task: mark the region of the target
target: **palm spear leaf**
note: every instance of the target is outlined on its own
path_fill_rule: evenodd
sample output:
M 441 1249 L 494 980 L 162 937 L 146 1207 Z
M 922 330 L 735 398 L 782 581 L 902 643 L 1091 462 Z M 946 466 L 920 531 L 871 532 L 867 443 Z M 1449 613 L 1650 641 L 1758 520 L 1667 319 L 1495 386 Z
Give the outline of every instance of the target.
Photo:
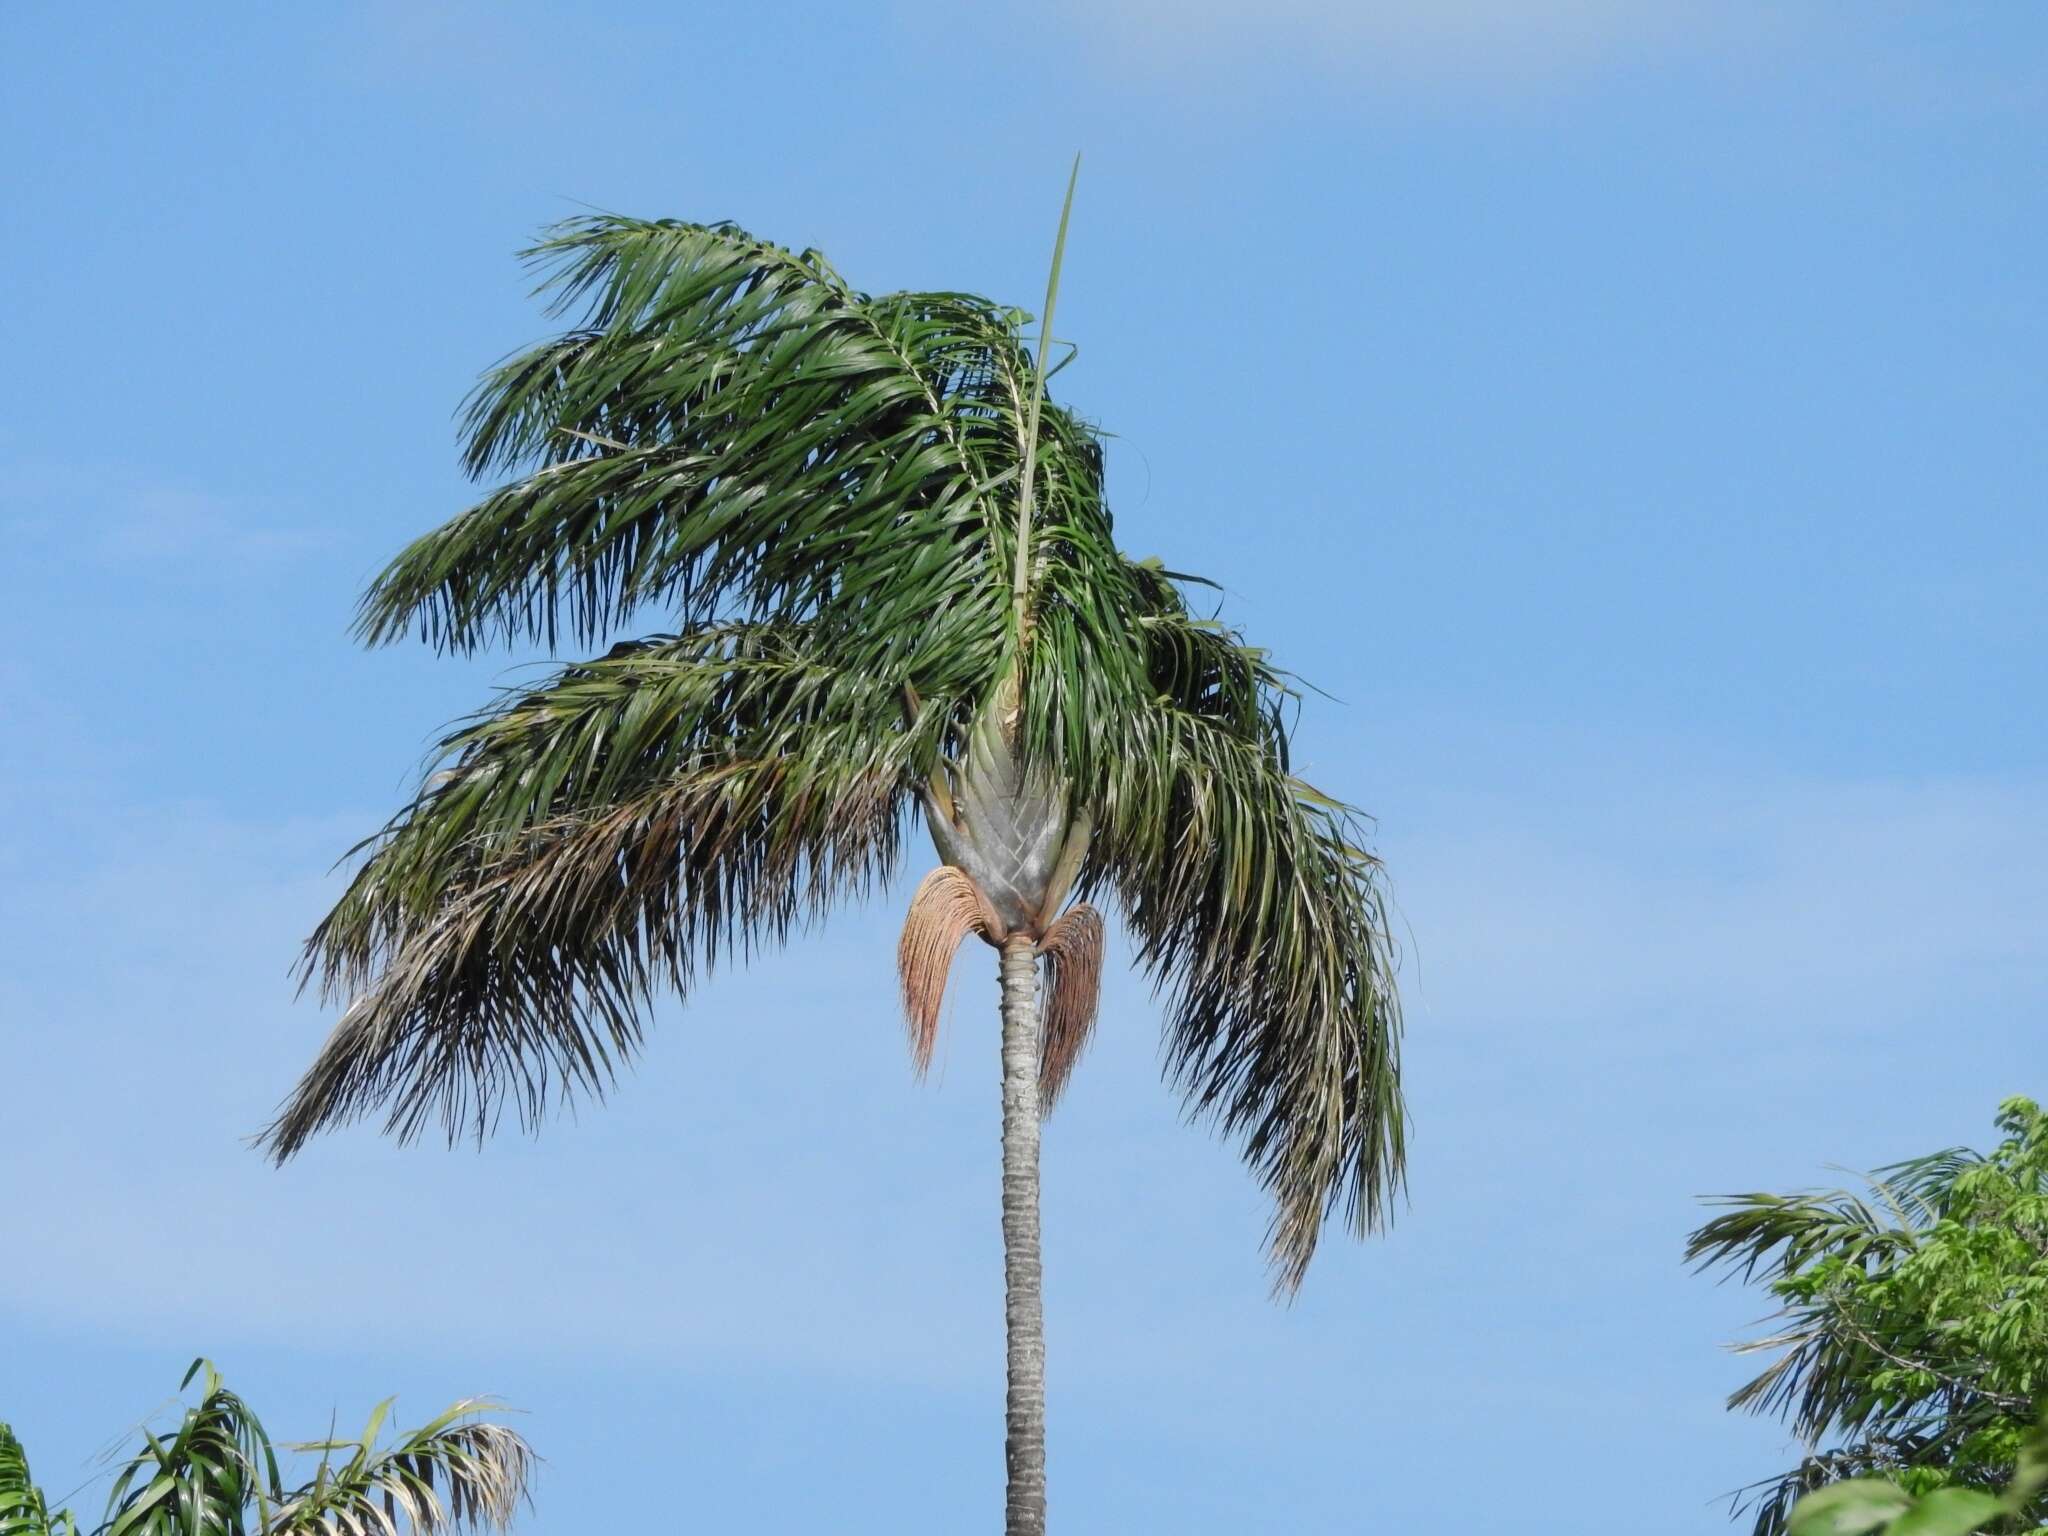
M 389 1404 L 379 1405 L 360 1440 L 319 1442 L 293 1448 L 322 1452 L 322 1467 L 313 1481 L 289 1496 L 268 1523 L 263 1536 L 441 1536 L 445 1533 L 505 1531 L 526 1494 L 534 1456 L 525 1441 L 512 1429 L 474 1417 L 494 1404 L 486 1398 L 460 1401 L 433 1420 L 381 1450 L 375 1443 Z M 337 1466 L 330 1460 L 337 1452 L 347 1455 Z

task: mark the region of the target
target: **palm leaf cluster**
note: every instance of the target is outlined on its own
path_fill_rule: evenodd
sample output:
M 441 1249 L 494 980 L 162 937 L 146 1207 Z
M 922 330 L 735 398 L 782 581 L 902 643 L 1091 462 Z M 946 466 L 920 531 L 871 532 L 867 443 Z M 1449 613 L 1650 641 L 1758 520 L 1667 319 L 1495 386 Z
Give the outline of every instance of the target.
M 287 1450 L 320 1455 L 313 1477 L 294 1486 L 282 1478 L 277 1450 L 256 1415 L 204 1360 L 195 1362 L 184 1383 L 199 1381 L 200 1397 L 170 1433 L 143 1432 L 143 1447 L 117 1474 L 103 1519 L 90 1536 L 472 1536 L 505 1531 L 525 1498 L 533 1453 L 513 1430 L 478 1416 L 492 1405 L 484 1398 L 460 1401 L 425 1425 L 380 1444 L 389 1401 L 376 1409 L 360 1438 L 290 1445 Z M 77 1536 L 77 1525 L 68 1510 L 52 1515 L 30 1477 L 20 1445 L 5 1425 L 0 1425 L 0 1536 Z
M 1355 817 L 1289 770 L 1290 682 L 1234 632 L 1194 613 L 1180 578 L 1118 550 L 1104 494 L 1101 438 L 1072 411 L 1048 399 L 1021 312 L 962 293 L 864 294 L 812 251 L 790 252 L 733 227 L 600 216 L 561 225 L 528 254 L 570 330 L 505 361 L 483 379 L 465 415 L 467 468 L 497 489 L 399 554 L 365 598 L 360 632 L 374 643 L 413 633 L 450 652 L 510 642 L 606 649 L 502 700 L 453 732 L 418 796 L 367 846 L 360 872 L 307 947 L 306 976 L 348 1007 L 315 1065 L 266 1135 L 281 1160 L 323 1127 L 377 1109 L 397 1135 L 486 1133 L 507 1112 L 529 1126 L 562 1098 L 603 1091 L 640 1043 L 651 996 L 688 993 L 701 970 L 789 933 L 895 874 L 905 834 L 920 820 L 963 867 L 978 740 L 1042 797 L 1079 894 L 1113 903 L 1166 1002 L 1168 1069 L 1194 1111 L 1233 1134 L 1278 1204 L 1272 1238 L 1283 1282 L 1297 1281 L 1330 1212 L 1363 1230 L 1383 1218 L 1403 1161 L 1392 962 L 1377 871 Z M 1075 978 L 1048 1031 L 1048 1075 L 1064 1076 L 1093 1016 L 1094 973 L 1082 919 L 1047 950 L 1049 968 Z M 1058 913 L 1009 908 L 951 935 L 998 926 L 1046 938 Z

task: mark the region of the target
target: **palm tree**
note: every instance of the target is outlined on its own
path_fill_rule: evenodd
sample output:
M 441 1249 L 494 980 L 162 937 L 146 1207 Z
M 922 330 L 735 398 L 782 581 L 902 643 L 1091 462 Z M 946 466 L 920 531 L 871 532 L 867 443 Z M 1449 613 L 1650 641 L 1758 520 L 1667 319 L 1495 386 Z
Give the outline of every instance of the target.
M 319 1130 L 380 1108 L 392 1134 L 485 1135 L 508 1109 L 525 1126 L 574 1093 L 600 1094 L 639 1045 L 651 995 L 688 992 L 699 968 L 749 954 L 893 875 L 906 831 L 921 817 L 941 860 L 913 897 L 897 958 L 914 1064 L 929 1062 L 951 955 L 970 933 L 1000 952 L 1003 1222 L 1008 1348 L 1008 1531 L 1044 1530 L 1039 1127 L 1087 1042 L 1096 1011 L 1105 925 L 1087 898 L 1111 898 L 1166 1003 L 1168 1075 L 1195 1113 L 1234 1137 L 1277 1205 L 1269 1236 L 1279 1289 L 1297 1286 L 1331 1212 L 1362 1233 L 1382 1223 L 1403 1167 L 1397 1004 L 1379 872 L 1353 813 L 1289 772 L 1293 688 L 1257 648 L 1189 609 L 1182 576 L 1118 550 L 1104 497 L 1101 437 L 1043 394 L 1058 250 L 1037 352 L 1024 339 L 1030 316 L 965 293 L 856 291 L 816 251 L 791 252 L 731 226 L 594 216 L 556 226 L 526 255 L 575 327 L 493 368 L 468 403 L 466 468 L 510 480 L 397 556 L 366 593 L 358 629 L 369 644 L 416 632 L 447 652 L 518 640 L 594 647 L 645 610 L 668 624 L 504 699 L 445 738 L 441 769 L 377 837 L 354 881 L 308 942 L 302 975 L 348 1006 L 262 1143 L 282 1163 Z
M 505 1531 L 525 1498 L 533 1453 L 516 1431 L 478 1416 L 494 1405 L 484 1398 L 460 1401 L 426 1424 L 380 1446 L 379 1439 L 391 1402 L 378 1405 L 361 1437 L 287 1446 L 321 1458 L 308 1481 L 290 1486 L 281 1477 L 276 1448 L 248 1404 L 225 1387 L 211 1363 L 200 1359 L 189 1369 L 181 1388 L 200 1380 L 200 1398 L 170 1434 L 143 1431 L 143 1444 L 114 1482 L 104 1519 L 91 1536 L 458 1536 Z M 78 1536 L 78 1524 L 68 1509 L 52 1513 L 9 1426 L 0 1423 L 0 1536 Z

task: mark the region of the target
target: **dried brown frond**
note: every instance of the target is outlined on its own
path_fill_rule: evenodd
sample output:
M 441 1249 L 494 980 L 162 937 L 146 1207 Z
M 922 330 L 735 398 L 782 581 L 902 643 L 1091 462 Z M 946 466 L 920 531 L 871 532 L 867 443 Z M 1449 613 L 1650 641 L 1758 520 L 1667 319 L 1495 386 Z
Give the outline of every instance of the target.
M 934 1050 L 941 1008 L 953 956 L 962 940 L 972 932 L 994 943 L 995 922 L 980 891 L 965 873 L 949 865 L 940 865 L 926 876 L 913 896 L 899 944 L 898 959 L 902 998 L 915 1070 L 921 1076 L 928 1070 Z
M 1041 1112 L 1049 1115 L 1091 1035 L 1098 1011 L 1104 955 L 1104 922 L 1096 908 L 1079 902 L 1052 924 L 1038 948 L 1048 964 L 1048 977 L 1041 1043 Z

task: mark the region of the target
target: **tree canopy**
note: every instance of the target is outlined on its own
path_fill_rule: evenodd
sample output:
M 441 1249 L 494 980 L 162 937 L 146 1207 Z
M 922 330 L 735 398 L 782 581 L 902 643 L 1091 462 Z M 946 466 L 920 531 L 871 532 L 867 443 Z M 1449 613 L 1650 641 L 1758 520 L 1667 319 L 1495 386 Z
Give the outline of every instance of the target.
M 1799 1495 L 1841 1480 L 1879 1473 L 1909 1495 L 1953 1488 L 1992 1495 L 2013 1480 L 2048 1393 L 2048 1116 L 2031 1099 L 2011 1098 L 2000 1106 L 1995 1123 L 2005 1137 L 1989 1154 L 1954 1147 L 1878 1169 L 1860 1190 L 1738 1195 L 1717 1201 L 1726 1209 L 1691 1234 L 1687 1258 L 1762 1286 L 1781 1306 L 1773 1331 L 1739 1348 L 1776 1357 L 1730 1399 L 1730 1407 L 1784 1418 L 1809 1450 L 1799 1465 L 1749 1490 L 1756 1536 L 1779 1536 Z M 2048 1519 L 2048 1501 L 2030 1488 L 2022 1518 L 2032 1525 Z M 1958 1512 L 1989 1507 L 1950 1495 L 1947 1506 Z

